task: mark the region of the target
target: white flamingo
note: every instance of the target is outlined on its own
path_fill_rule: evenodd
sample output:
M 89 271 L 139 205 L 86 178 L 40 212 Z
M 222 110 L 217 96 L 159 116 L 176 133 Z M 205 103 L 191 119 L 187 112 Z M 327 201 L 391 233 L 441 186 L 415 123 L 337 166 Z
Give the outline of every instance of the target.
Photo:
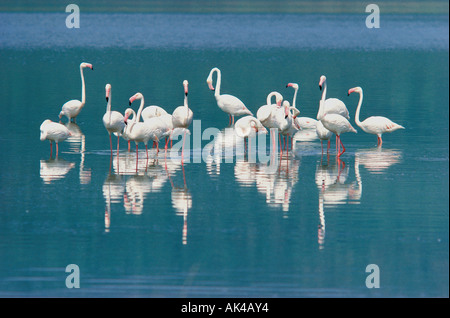
M 346 118 L 346 119 L 350 119 L 349 113 L 347 108 L 344 103 L 340 100 L 336 98 L 330 98 L 326 99 L 327 87 L 326 78 L 323 74 L 320 78 L 319 85 L 321 91 L 323 87 L 323 91 L 322 95 L 321 100 L 324 104 L 324 111 L 329 114 L 338 114 Z
M 294 112 L 293 114 L 293 118 L 297 125 L 300 129 L 315 129 L 316 127 L 317 120 L 307 117 L 297 117 L 300 113 L 296 106 L 296 99 L 299 87 L 297 83 L 289 83 L 285 86 L 294 88 L 294 95 L 293 99 L 292 106 Z
M 389 133 L 395 131 L 399 129 L 405 129 L 404 127 L 391 121 L 391 120 L 385 117 L 379 116 L 373 116 L 366 118 L 362 123 L 359 118 L 363 97 L 363 91 L 361 87 L 356 87 L 349 89 L 348 94 L 349 95 L 354 92 L 359 93 L 360 96 L 355 116 L 355 122 L 364 132 L 377 135 L 377 142 L 378 146 L 382 146 L 382 133 Z
M 323 142 L 324 140 L 328 141 L 327 149 L 327 153 L 329 152 L 330 144 L 330 139 L 333 133 L 329 130 L 324 127 L 321 121 L 317 121 L 316 126 L 316 132 L 318 137 L 321 141 L 322 155 L 323 153 Z
M 293 123 L 292 116 L 290 109 L 291 107 L 289 102 L 285 100 L 280 108 L 276 111 L 275 116 L 275 125 L 278 130 L 280 135 L 287 136 L 289 137 L 290 133 L 292 133 L 292 121 Z M 280 142 L 280 150 L 281 148 L 281 140 Z
M 343 133 L 348 132 L 352 132 L 357 133 L 356 129 L 354 129 L 348 120 L 344 117 L 338 114 L 331 113 L 327 113 L 324 107 L 324 103 L 320 100 L 319 107 L 319 111 L 317 117 L 318 120 L 322 121 L 323 126 L 330 131 L 336 135 L 337 141 L 337 155 L 338 159 L 345 151 L 345 148 L 341 141 L 340 136 Z M 341 144 L 343 149 L 340 153 L 340 148 Z
M 111 111 L 111 84 L 106 84 L 105 88 L 107 105 L 106 112 L 103 117 L 103 123 L 105 127 L 108 132 L 110 141 L 111 157 L 112 155 L 112 146 L 111 133 L 117 133 L 117 157 L 119 154 L 119 139 L 122 132 L 125 126 L 124 119 L 123 115 L 116 111 Z
M 276 110 L 280 107 L 283 99 L 283 96 L 278 92 L 274 91 L 269 93 L 266 100 L 266 105 L 259 107 L 256 118 L 260 121 L 263 126 L 270 130 L 270 137 L 273 148 L 275 145 L 275 132 L 270 128 L 276 128 L 274 119 Z M 277 97 L 276 98 L 276 103 L 273 105 L 271 101 L 273 96 Z
M 40 129 L 40 140 L 42 141 L 46 140 L 46 139 L 50 141 L 50 149 L 51 147 L 50 157 L 52 157 L 52 142 L 54 141 L 56 144 L 56 157 L 58 157 L 58 153 L 59 151 L 58 147 L 58 143 L 67 139 L 71 134 L 67 127 L 59 123 L 53 122 L 49 119 L 47 119 L 41 124 Z
M 80 65 L 80 70 L 82 86 L 82 99 L 81 101 L 77 100 L 71 100 L 67 102 L 62 106 L 62 110 L 59 114 L 60 121 L 61 121 L 62 116 L 67 116 L 69 123 L 73 117 L 74 123 L 76 119 L 76 118 L 84 106 L 85 104 L 85 82 L 83 73 L 83 69 L 87 67 L 93 70 L 93 68 L 92 64 L 83 62 Z
M 142 100 L 137 114 L 136 116 L 133 109 L 128 108 L 125 112 L 124 122 L 128 125 L 127 121 L 129 116 L 133 113 L 133 119 L 130 125 L 126 130 L 126 137 L 131 140 L 135 141 L 136 147 L 136 158 L 138 158 L 138 143 L 143 142 L 145 146 L 146 150 L 147 160 L 148 158 L 148 141 L 151 139 L 159 143 L 159 138 L 163 135 L 164 131 L 160 121 L 157 117 L 150 119 L 144 122 L 139 121 L 140 117 L 144 104 L 144 98 L 141 93 L 137 93 L 129 99 L 130 106 L 135 99 Z M 157 152 L 159 152 L 159 148 L 157 148 Z
M 183 83 L 184 91 L 184 105 L 178 107 L 173 111 L 172 118 L 173 129 L 180 128 L 184 130 L 183 138 L 182 151 L 182 161 L 183 163 L 184 152 L 184 148 L 186 132 L 192 122 L 193 118 L 193 114 L 192 110 L 188 107 L 188 81 L 184 79 Z
M 258 119 L 252 116 L 248 115 L 243 117 L 236 121 L 235 126 L 235 131 L 236 135 L 242 138 L 244 138 L 244 145 L 246 148 L 246 141 L 249 137 L 253 137 L 256 134 L 260 132 L 263 133 L 267 133 L 266 129 Z
M 253 115 L 247 108 L 241 100 L 234 96 L 226 94 L 220 94 L 221 82 L 221 71 L 216 67 L 211 70 L 207 79 L 207 83 L 210 89 L 211 90 L 215 90 L 215 96 L 217 103 L 218 107 L 230 115 L 230 125 L 234 125 L 234 116 Z M 215 71 L 217 73 L 217 77 L 216 88 L 213 87 L 212 82 L 212 76 Z

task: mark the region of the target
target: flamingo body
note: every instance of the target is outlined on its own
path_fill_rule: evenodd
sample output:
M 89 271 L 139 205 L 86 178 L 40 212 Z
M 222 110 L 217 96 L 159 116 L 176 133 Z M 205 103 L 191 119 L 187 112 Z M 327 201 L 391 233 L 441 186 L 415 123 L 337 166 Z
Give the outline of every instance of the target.
M 162 107 L 154 105 L 150 105 L 152 106 L 145 107 L 142 112 L 141 115 L 144 121 L 147 119 L 154 117 L 158 117 L 163 115 L 167 115 L 168 114 L 167 111 L 162 108 Z
M 235 131 L 237 136 L 244 138 L 252 136 L 259 132 L 267 133 L 267 131 L 262 124 L 258 119 L 252 116 L 248 115 L 243 117 L 236 121 L 235 126 Z

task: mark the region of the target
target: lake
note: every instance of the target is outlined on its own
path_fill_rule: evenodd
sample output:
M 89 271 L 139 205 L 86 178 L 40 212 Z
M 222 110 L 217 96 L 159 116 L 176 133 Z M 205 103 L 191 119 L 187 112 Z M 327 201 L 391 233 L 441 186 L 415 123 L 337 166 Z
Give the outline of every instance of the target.
M 82 13 L 79 30 L 65 27 L 66 13 L 4 13 L 0 14 L 0 91 L 2 112 L 0 130 L 1 159 L 0 190 L 2 206 L 0 216 L 0 297 L 439 297 L 448 297 L 449 283 L 449 173 L 449 59 L 448 14 L 382 14 L 380 29 L 367 29 L 364 14 L 312 14 Z M 300 131 L 293 149 L 277 158 L 275 170 L 270 172 L 266 163 L 236 154 L 224 158 L 217 150 L 194 162 L 208 146 L 230 147 L 225 134 L 229 117 L 218 108 L 205 80 L 213 66 L 222 71 L 222 92 L 238 96 L 253 113 L 265 103 L 267 94 L 276 90 L 292 103 L 293 91 L 286 83 L 299 83 L 297 104 L 302 116 L 316 118 L 321 92 L 318 86 L 320 75 L 327 75 L 327 96 L 344 100 L 358 134 L 342 134 L 346 150 L 339 162 L 336 158 L 333 136 L 329 155 L 322 155 L 320 142 L 312 131 Z M 140 143 L 138 169 L 133 145 L 128 153 L 126 140 L 120 139 L 120 156 L 110 155 L 108 134 L 101 121 L 106 108 L 105 84 L 112 84 L 112 109 L 124 113 L 130 97 L 139 91 L 145 96 L 145 105 L 160 105 L 170 112 L 183 103 L 182 81 L 189 80 L 189 106 L 195 114 L 185 162 L 164 159 L 164 153 L 150 149 L 150 160 L 146 162 L 144 146 Z M 39 127 L 46 118 L 57 122 L 61 106 L 70 99 L 81 99 L 79 66 L 82 61 L 92 63 L 95 70 L 85 69 L 86 104 L 74 124 L 68 125 L 73 135 L 59 146 L 59 156 L 50 158 L 49 141 L 39 141 Z M 360 118 L 381 114 L 406 128 L 383 136 L 383 147 L 377 148 L 376 136 L 365 133 L 354 122 L 358 96 L 346 92 L 357 85 L 365 89 Z M 80 274 L 80 288 L 66 288 L 68 264 L 77 264 Z M 379 288 L 368 288 L 366 267 L 374 263 L 379 269 Z M 210 128 L 217 133 L 198 142 L 198 133 Z M 130 106 L 137 111 L 137 101 Z

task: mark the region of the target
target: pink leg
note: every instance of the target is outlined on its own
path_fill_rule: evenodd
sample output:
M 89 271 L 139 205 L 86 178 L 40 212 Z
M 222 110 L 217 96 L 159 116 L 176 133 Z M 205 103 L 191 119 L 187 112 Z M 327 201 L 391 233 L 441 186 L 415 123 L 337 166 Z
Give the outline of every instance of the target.
M 119 149 L 120 141 L 119 143 L 120 139 L 120 138 L 118 135 L 117 140 L 117 157 L 119 157 Z
M 50 158 L 52 158 L 52 141 L 50 141 Z
M 148 159 L 148 149 L 147 144 L 145 144 L 146 153 L 147 161 Z
M 56 142 L 56 157 L 58 157 L 59 150 L 58 147 L 58 142 Z
M 329 138 L 328 143 L 327 150 L 327 154 L 328 154 L 330 147 L 331 141 Z
M 112 150 L 112 143 L 111 134 L 109 133 L 110 148 L 111 156 L 113 155 Z
M 234 115 L 230 115 L 232 116 L 232 127 L 234 124 Z
M 128 152 L 130 152 L 130 140 L 128 140 Z

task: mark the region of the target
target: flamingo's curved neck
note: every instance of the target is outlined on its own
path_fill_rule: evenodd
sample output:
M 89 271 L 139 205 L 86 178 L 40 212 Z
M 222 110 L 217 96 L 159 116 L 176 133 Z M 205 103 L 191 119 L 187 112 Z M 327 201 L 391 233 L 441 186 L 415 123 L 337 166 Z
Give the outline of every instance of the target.
M 82 100 L 81 106 L 82 108 L 85 104 L 85 82 L 84 78 L 83 69 L 84 68 L 80 67 L 81 80 L 82 84 Z
M 141 99 L 140 108 L 139 106 L 138 112 L 136 116 L 137 118 L 136 122 L 139 122 L 140 121 L 141 113 L 144 107 L 144 96 L 142 95 Z
M 217 80 L 215 90 L 215 96 L 217 99 L 220 95 L 221 81 L 221 72 L 218 68 L 214 68 L 212 71 L 217 73 Z
M 325 101 L 326 97 L 327 87 L 326 79 L 323 84 L 323 91 L 321 100 L 324 101 Z
M 132 111 L 133 118 L 130 125 L 129 129 L 129 133 L 133 132 L 132 131 L 132 127 L 133 128 L 136 122 L 136 114 L 134 110 L 130 110 Z
M 323 108 L 324 100 L 321 99 L 319 102 L 319 108 L 317 116 L 317 120 L 321 120 L 323 116 Z
M 363 91 L 359 92 L 360 96 L 356 112 L 355 117 L 355 123 L 359 126 L 361 126 L 361 123 L 359 118 L 361 105 L 362 105 L 363 96 L 363 92 L 361 92 Z
M 277 96 L 278 93 L 274 91 L 275 92 L 271 92 L 267 97 L 266 101 L 267 105 L 271 105 L 272 104 L 271 100 L 273 96 Z

